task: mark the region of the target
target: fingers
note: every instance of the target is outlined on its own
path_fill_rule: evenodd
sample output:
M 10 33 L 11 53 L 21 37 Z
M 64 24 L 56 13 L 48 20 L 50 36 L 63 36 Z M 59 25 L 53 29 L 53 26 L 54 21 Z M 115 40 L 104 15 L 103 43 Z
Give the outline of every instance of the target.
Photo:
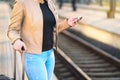
M 26 44 L 25 46 L 24 42 L 20 41 L 16 41 L 14 45 L 13 44 L 13 48 L 17 51 L 21 53 L 23 53 L 27 51 Z
M 71 26 L 75 26 L 77 23 L 77 21 L 78 23 L 80 19 L 81 21 L 82 17 L 76 17 L 74 18 L 69 18 L 68 20 L 68 24 Z
M 17 51 L 22 54 L 23 52 L 23 51 L 18 49 Z
M 16 47 L 18 48 L 13 48 L 20 53 L 23 53 L 23 50 L 21 48 L 23 47 Z
M 25 44 L 23 45 L 24 51 L 27 51 L 27 48 Z
M 25 45 L 24 44 L 21 48 L 22 51 L 25 52 L 27 51 L 27 49 Z
M 77 17 L 77 19 L 76 17 L 74 21 L 75 23 L 79 22 L 80 19 L 81 21 L 82 17 Z
M 74 19 L 73 24 L 74 25 L 76 25 L 79 20 L 78 19 Z
M 72 18 L 70 24 L 71 22 L 72 26 L 76 25 L 76 24 L 78 21 L 78 19 L 76 18 Z
M 16 50 L 22 54 L 23 53 L 27 51 L 26 47 L 24 46 L 22 46 L 15 49 Z
M 78 19 L 77 18 L 73 18 L 71 22 L 74 23 L 76 23 Z
M 83 18 L 81 17 L 77 17 L 72 20 L 75 22 L 77 22 Z

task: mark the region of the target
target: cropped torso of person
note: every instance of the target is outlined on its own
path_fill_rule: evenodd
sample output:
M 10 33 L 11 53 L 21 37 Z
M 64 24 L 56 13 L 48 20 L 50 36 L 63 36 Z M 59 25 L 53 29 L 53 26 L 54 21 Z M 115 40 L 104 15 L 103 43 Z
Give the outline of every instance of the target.
M 18 39 L 22 39 L 22 40 L 25 44 L 27 47 L 27 52 L 32 53 L 36 53 L 36 54 L 48 49 L 44 48 L 44 45 L 46 45 L 46 42 L 43 42 L 48 40 L 46 39 L 50 39 L 44 36 L 49 36 L 44 33 L 47 33 L 43 30 L 46 30 L 46 26 L 47 22 L 43 20 L 48 19 L 49 14 L 50 15 L 54 16 L 52 17 L 53 21 L 53 24 L 48 24 L 52 27 L 56 28 L 55 34 L 56 32 L 56 34 L 62 31 L 63 30 L 68 28 L 69 26 L 67 22 L 67 20 L 65 20 L 58 24 L 58 16 L 57 11 L 54 5 L 52 0 L 46 0 L 47 2 L 50 14 L 46 13 L 43 15 L 42 7 L 40 7 L 40 4 L 36 2 L 35 2 L 32 0 L 18 0 L 14 6 L 16 6 L 13 9 L 12 13 L 11 20 L 8 31 L 8 36 L 13 44 L 14 44 L 14 42 Z M 53 35 L 51 35 L 51 41 L 52 43 L 52 39 Z M 52 32 L 53 32 L 53 28 L 50 28 Z M 55 26 L 52 25 L 56 24 Z M 50 34 L 52 34 L 51 31 Z M 53 45 L 50 46 L 53 47 Z M 47 15 L 46 17 L 44 16 Z M 50 44 L 52 44 L 51 42 Z M 48 25 L 47 26 L 48 28 Z

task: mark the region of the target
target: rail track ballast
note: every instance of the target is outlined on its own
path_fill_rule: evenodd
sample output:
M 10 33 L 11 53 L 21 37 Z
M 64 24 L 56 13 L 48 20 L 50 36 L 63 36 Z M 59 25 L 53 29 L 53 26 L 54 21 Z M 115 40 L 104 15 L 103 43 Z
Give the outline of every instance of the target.
M 86 42 L 84 42 L 78 41 L 80 37 L 78 37 L 67 31 L 64 31 L 63 33 L 59 35 L 60 38 L 58 42 L 59 43 L 59 47 L 63 52 L 66 56 L 71 60 L 65 59 L 66 57 L 63 58 L 58 49 L 58 53 L 56 55 L 56 64 L 55 73 L 60 80 L 116 80 L 120 80 L 120 61 L 104 52 L 105 51 L 100 51 L 98 48 L 98 52 L 96 47 L 94 50 L 92 46 L 92 48 L 88 45 L 86 45 Z M 72 63 L 68 63 L 71 62 L 72 60 Z M 65 68 L 66 66 L 66 70 Z M 81 79 L 80 78 L 81 76 Z

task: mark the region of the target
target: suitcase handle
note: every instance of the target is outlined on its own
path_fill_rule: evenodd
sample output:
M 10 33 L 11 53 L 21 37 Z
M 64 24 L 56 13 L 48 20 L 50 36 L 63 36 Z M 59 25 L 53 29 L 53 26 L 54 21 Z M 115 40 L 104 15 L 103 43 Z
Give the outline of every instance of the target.
M 14 76 L 13 80 L 16 80 L 16 51 L 14 49 Z
M 14 80 L 16 80 L 16 50 L 14 50 Z M 24 53 L 21 54 L 22 67 L 22 80 L 24 80 Z
M 21 54 L 22 66 L 22 80 L 24 80 L 24 74 L 25 76 L 24 71 L 24 53 Z

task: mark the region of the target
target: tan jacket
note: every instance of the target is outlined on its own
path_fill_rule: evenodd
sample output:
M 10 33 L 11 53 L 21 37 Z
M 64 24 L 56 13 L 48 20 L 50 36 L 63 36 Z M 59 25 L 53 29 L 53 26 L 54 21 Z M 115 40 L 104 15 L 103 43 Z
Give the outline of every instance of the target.
M 22 39 L 26 45 L 27 47 L 27 52 L 32 53 L 41 53 L 42 48 L 43 32 L 43 16 L 40 8 L 39 3 L 35 2 L 32 0 L 17 0 L 12 11 L 11 20 L 10 18 L 10 23 L 7 35 L 8 35 L 8 37 L 11 41 L 13 43 L 18 39 Z M 65 20 L 58 24 L 58 16 L 57 11 L 54 5 L 52 0 L 46 0 L 48 1 L 48 5 L 50 9 L 53 13 L 55 17 L 57 23 L 56 26 L 55 35 L 57 35 L 57 34 L 65 29 L 67 29 L 69 26 L 67 22 L 67 20 Z

